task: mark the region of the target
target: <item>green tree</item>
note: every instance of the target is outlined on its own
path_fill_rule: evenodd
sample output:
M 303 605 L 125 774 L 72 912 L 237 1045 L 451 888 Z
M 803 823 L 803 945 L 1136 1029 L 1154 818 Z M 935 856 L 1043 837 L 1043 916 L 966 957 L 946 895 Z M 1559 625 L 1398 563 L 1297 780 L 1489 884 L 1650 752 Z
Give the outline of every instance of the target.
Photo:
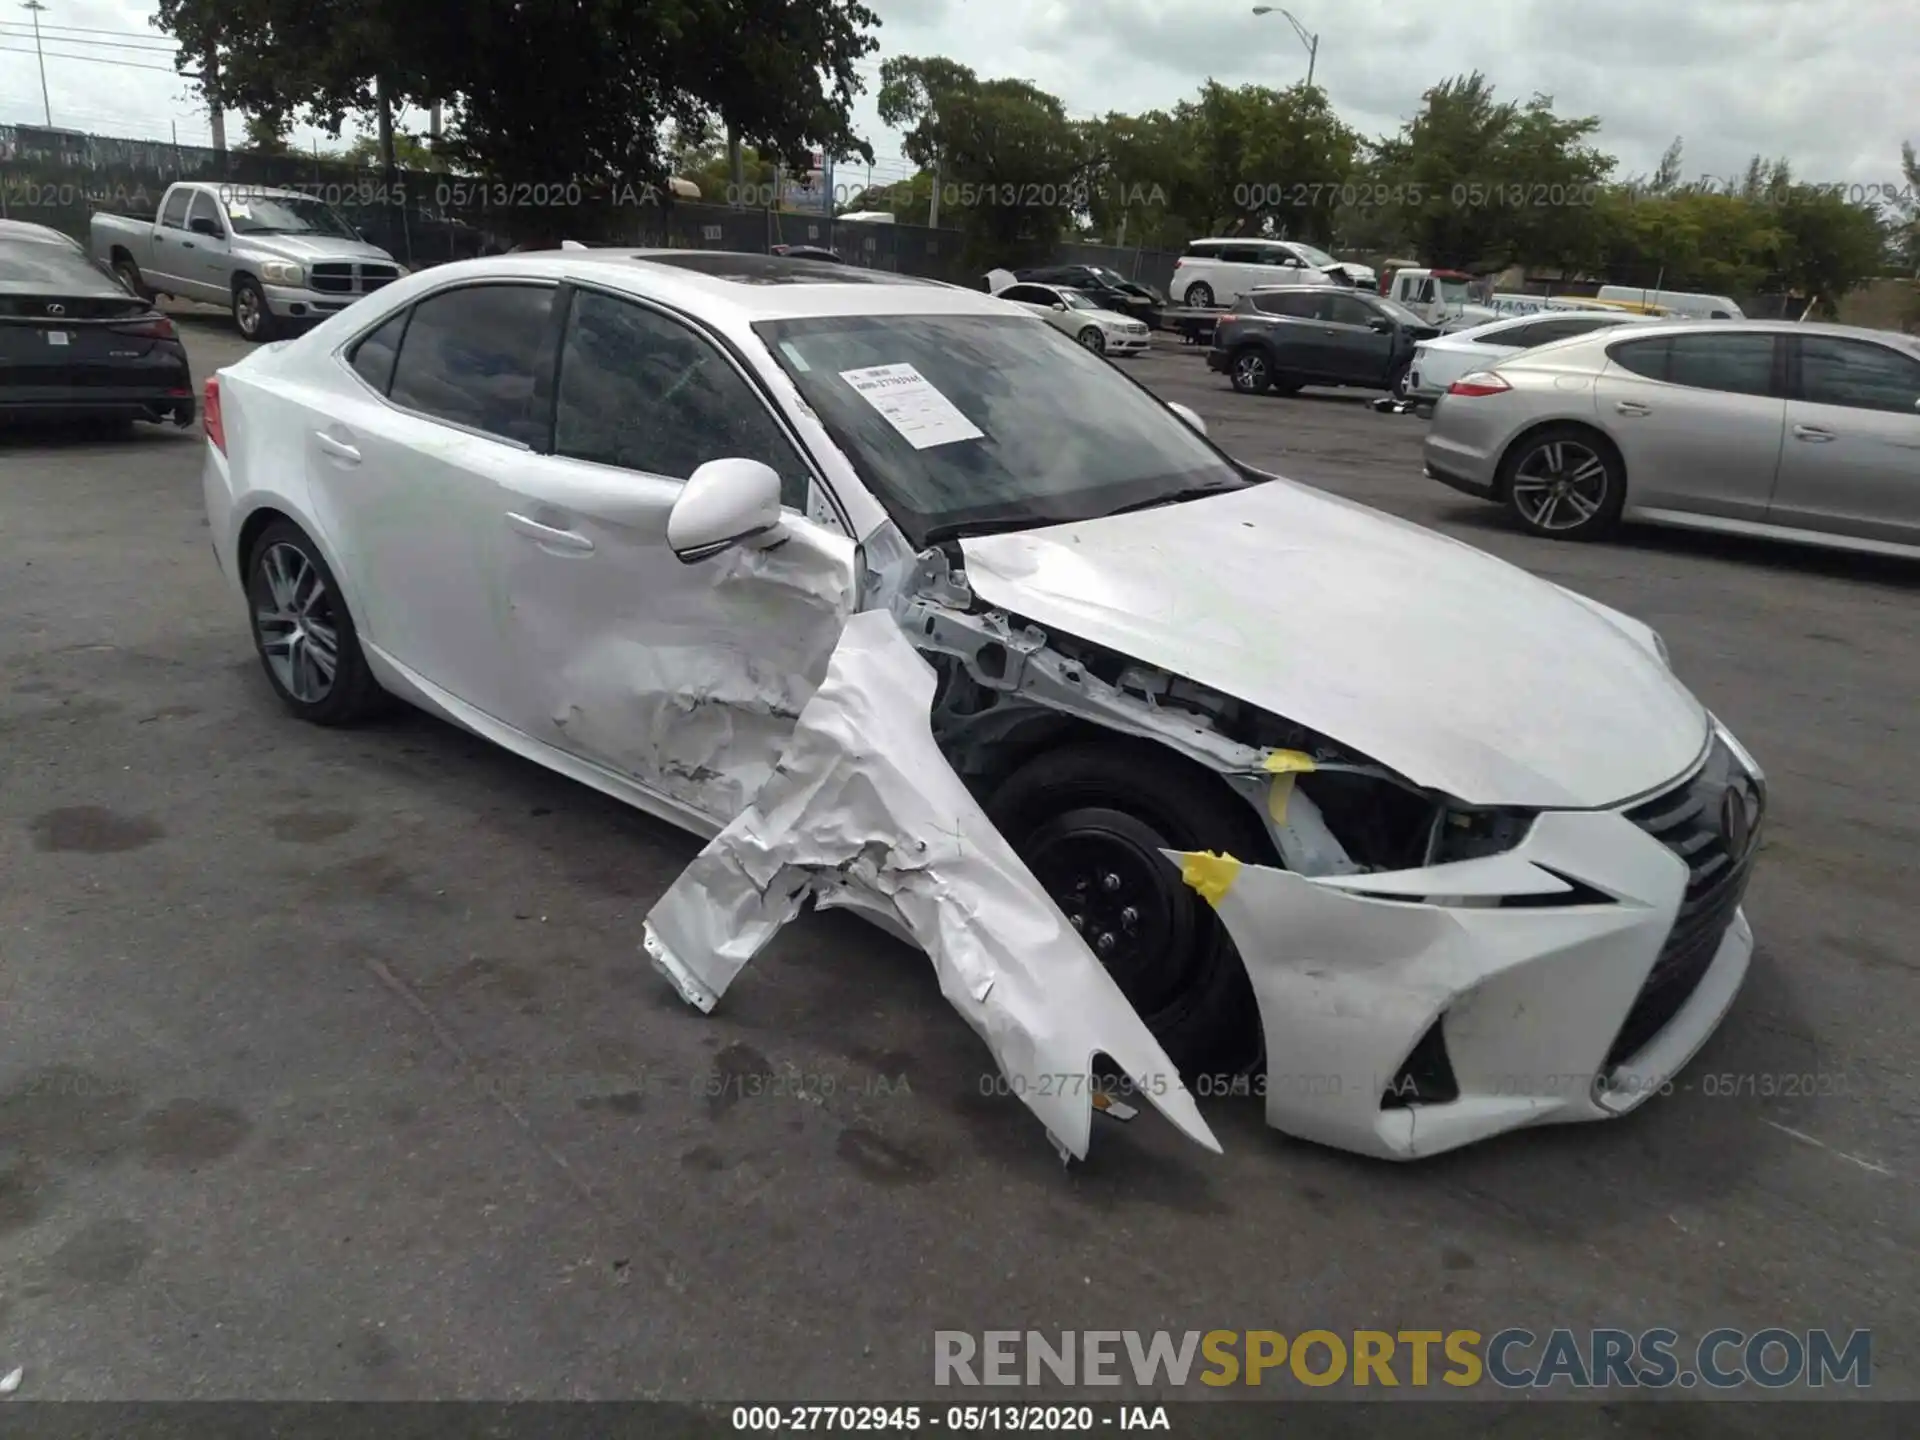
M 1067 116 L 1059 99 L 1018 78 L 983 80 L 969 68 L 940 57 L 897 57 L 882 64 L 879 112 L 883 123 L 905 129 L 903 151 L 916 165 L 940 176 L 940 222 L 962 230 L 965 262 L 976 266 L 1013 265 L 1047 259 L 1062 236 L 1076 227 L 1085 202 L 1090 155 L 1085 135 Z
M 1516 261 L 1573 267 L 1593 257 L 1591 210 L 1616 162 L 1589 143 L 1600 123 L 1597 117 L 1560 117 L 1550 96 L 1536 95 L 1525 104 L 1498 101 L 1488 77 L 1478 72 L 1450 79 L 1424 93 L 1422 108 L 1397 135 L 1376 143 L 1371 172 L 1397 215 L 1402 240 L 1429 263 L 1489 272 Z
M 393 136 L 394 161 L 398 168 L 410 171 L 427 172 L 445 171 L 449 168 L 446 160 L 432 149 L 424 138 L 396 131 Z M 363 134 L 344 152 L 343 161 L 359 169 L 380 169 L 383 163 L 378 135 Z
M 851 104 L 861 85 L 854 63 L 878 45 L 869 32 L 878 18 L 858 0 L 468 0 L 463 5 L 399 7 L 370 0 L 159 0 L 159 26 L 180 40 L 182 72 L 196 71 L 209 51 L 219 62 L 205 85 L 209 98 L 233 108 L 297 110 L 338 135 L 348 117 L 373 115 L 383 136 L 400 106 L 445 103 L 458 115 L 440 153 L 466 168 L 513 181 L 603 183 L 664 181 L 670 168 L 664 140 L 674 129 L 694 130 L 718 118 L 763 152 L 800 165 L 812 150 L 871 155 L 851 129 Z
M 283 112 L 256 112 L 247 115 L 244 124 L 244 136 L 241 149 L 264 155 L 284 156 L 292 153 L 290 139 L 291 117 Z

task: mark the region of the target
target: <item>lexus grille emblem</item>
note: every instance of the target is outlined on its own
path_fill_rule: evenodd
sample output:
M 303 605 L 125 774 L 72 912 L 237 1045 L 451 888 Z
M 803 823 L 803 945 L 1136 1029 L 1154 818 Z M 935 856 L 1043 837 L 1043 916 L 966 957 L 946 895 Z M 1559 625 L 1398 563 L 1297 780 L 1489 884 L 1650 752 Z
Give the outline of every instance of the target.
M 64 316 L 66 313 L 66 307 L 62 304 L 54 303 L 47 306 L 47 313 L 52 316 Z
M 1737 860 L 1746 854 L 1751 839 L 1751 823 L 1750 806 L 1744 785 L 1736 783 L 1727 787 L 1722 796 L 1720 822 L 1722 837 L 1729 853 Z

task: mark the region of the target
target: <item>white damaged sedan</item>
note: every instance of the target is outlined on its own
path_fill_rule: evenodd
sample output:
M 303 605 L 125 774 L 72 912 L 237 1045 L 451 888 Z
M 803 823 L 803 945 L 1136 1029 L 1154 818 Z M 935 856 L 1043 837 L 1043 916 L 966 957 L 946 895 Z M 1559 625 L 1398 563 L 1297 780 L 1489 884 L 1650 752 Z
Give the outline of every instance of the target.
M 268 682 L 297 717 L 348 724 L 396 696 L 696 833 L 707 842 L 635 938 L 677 993 L 707 1012 L 773 934 L 809 905 L 854 907 L 925 950 L 943 987 L 1063 1155 L 1081 1156 L 1117 1082 L 1203 1145 L 1219 1148 L 1193 1098 L 1238 1075 L 1282 1132 L 1388 1158 L 1423 1156 L 1526 1125 L 1620 1116 L 1665 1085 L 1719 1024 L 1747 972 L 1753 939 L 1741 909 L 1766 804 L 1760 768 L 1670 672 L 1660 639 L 1643 625 L 1452 540 L 1235 462 L 1206 440 L 1199 420 L 1010 305 L 973 291 L 814 262 L 700 251 L 513 254 L 406 277 L 294 341 L 257 350 L 207 383 L 205 497 L 219 564 L 244 599 Z

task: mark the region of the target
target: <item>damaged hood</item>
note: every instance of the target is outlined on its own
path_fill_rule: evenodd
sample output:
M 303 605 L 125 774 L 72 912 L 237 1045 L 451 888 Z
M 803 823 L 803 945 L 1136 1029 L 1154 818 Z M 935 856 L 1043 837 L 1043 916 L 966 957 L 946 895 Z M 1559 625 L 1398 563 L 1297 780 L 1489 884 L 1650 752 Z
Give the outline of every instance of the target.
M 968 584 L 989 605 L 1187 678 L 1313 729 L 1419 783 L 1470 804 L 1596 809 L 1642 794 L 1675 777 L 1699 756 L 1708 737 L 1710 717 L 1646 643 L 1576 596 L 1474 548 L 1396 518 L 1287 480 L 1275 479 L 1227 495 L 1100 519 L 962 541 Z

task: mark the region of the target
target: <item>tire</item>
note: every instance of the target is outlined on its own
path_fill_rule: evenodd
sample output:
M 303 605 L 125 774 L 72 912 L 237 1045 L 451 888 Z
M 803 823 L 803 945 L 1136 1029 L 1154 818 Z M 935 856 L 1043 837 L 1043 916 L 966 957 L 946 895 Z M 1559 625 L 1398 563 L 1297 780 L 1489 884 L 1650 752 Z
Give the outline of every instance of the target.
M 146 288 L 137 264 L 129 257 L 123 255 L 114 261 L 112 268 L 116 276 L 138 297 L 151 303 L 156 299 L 155 294 Z
M 1579 425 L 1553 425 L 1525 437 L 1502 460 L 1499 490 L 1511 513 L 1528 532 L 1554 540 L 1589 541 L 1603 538 L 1617 527 L 1627 492 L 1624 466 L 1613 446 L 1595 431 Z
M 259 343 L 271 341 L 277 333 L 277 323 L 257 282 L 248 276 L 241 276 L 235 281 L 232 302 L 232 314 L 236 328 L 244 339 Z
M 275 694 L 292 714 L 313 724 L 347 727 L 387 710 L 391 702 L 370 671 L 335 578 L 309 536 L 289 521 L 274 521 L 259 535 L 247 559 L 245 570 L 250 626 L 257 652 Z M 333 675 L 324 676 L 326 645 L 312 643 L 330 633 L 333 640 Z
M 1248 345 L 1235 352 L 1231 357 L 1229 374 L 1233 389 L 1242 394 L 1264 394 L 1272 384 L 1271 366 L 1264 351 L 1257 345 Z
M 1185 293 L 1184 302 L 1187 307 L 1198 308 L 1208 308 L 1214 305 L 1214 293 L 1206 282 L 1194 282 Z
M 1233 942 L 1205 899 L 1183 881 L 1159 851 L 1220 851 L 1253 863 L 1278 863 L 1256 813 L 1212 774 L 1149 742 L 1122 741 L 1080 744 L 1045 753 L 1024 764 L 990 797 L 987 812 L 1076 927 L 1183 1074 L 1238 1071 L 1260 1056 L 1261 1028 L 1250 982 Z
M 1410 377 L 1412 372 L 1411 361 L 1400 364 L 1389 377 L 1387 388 L 1392 398 L 1398 402 L 1408 402 L 1413 398 L 1410 386 Z
M 1098 327 L 1089 325 L 1080 331 L 1076 338 L 1079 344 L 1091 352 L 1097 354 L 1105 354 L 1104 335 Z

